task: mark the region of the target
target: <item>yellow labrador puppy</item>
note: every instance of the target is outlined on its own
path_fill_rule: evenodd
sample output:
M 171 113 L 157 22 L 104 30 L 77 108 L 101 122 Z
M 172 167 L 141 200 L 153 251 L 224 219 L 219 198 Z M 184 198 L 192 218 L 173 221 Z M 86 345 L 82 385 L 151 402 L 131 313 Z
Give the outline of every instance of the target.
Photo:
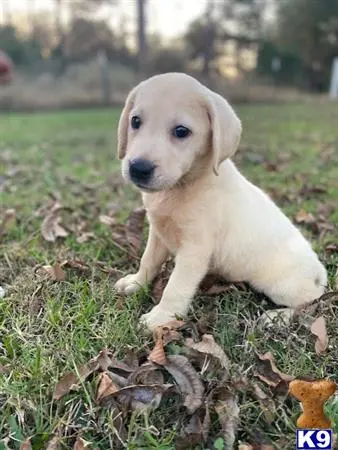
M 162 296 L 160 303 L 142 317 L 142 321 L 151 329 L 170 320 L 176 315 L 185 315 L 199 284 L 207 272 L 217 273 L 228 280 L 248 282 L 257 290 L 266 294 L 277 304 L 293 308 L 318 298 L 324 291 L 327 281 L 326 271 L 306 239 L 265 193 L 241 175 L 230 158 L 236 151 L 241 137 L 241 122 L 234 111 L 225 99 L 186 74 L 169 73 L 152 77 L 136 86 L 129 94 L 119 122 L 118 131 L 118 155 L 122 162 L 123 177 L 137 186 L 141 190 L 150 226 L 148 241 L 137 273 L 128 275 L 117 282 L 115 288 L 119 293 L 130 294 L 153 280 L 170 254 L 175 255 L 175 267 Z

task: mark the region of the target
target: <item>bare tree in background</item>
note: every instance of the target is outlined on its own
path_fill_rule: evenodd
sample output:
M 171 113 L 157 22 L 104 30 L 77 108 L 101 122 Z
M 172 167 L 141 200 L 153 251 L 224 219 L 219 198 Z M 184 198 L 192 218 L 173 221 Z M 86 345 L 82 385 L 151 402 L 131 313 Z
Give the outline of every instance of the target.
M 205 26 L 205 45 L 203 57 L 203 74 L 206 79 L 209 79 L 210 73 L 210 64 L 214 57 L 214 51 L 213 51 L 215 35 L 215 29 L 212 16 L 213 16 L 214 7 L 215 5 L 214 0 L 208 0 L 206 10 L 205 17 L 206 21 Z
M 141 77 L 145 74 L 146 70 L 147 62 L 147 51 L 146 28 L 146 4 L 147 0 L 137 0 L 137 12 L 138 34 L 138 70 Z

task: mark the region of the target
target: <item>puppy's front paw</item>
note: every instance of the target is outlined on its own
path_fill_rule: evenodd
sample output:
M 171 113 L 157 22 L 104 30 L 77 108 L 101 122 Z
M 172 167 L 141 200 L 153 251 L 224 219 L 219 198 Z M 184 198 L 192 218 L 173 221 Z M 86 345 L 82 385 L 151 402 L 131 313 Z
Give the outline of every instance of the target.
M 172 320 L 175 319 L 175 313 L 163 309 L 158 305 L 157 305 L 148 313 L 142 315 L 140 321 L 141 325 L 142 325 L 146 326 L 149 330 L 153 330 L 158 326 L 163 325 Z
M 128 295 L 132 294 L 138 291 L 142 286 L 145 282 L 138 274 L 130 274 L 124 277 L 117 281 L 114 287 L 118 293 Z

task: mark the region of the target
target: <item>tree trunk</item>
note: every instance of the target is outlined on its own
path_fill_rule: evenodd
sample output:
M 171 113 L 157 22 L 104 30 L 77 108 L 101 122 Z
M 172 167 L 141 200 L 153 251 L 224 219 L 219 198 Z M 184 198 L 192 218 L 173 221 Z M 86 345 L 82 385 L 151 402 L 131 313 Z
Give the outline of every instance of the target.
M 212 19 L 212 15 L 214 7 L 214 0 L 208 0 L 206 12 L 205 38 L 205 46 L 203 58 L 203 67 L 202 72 L 204 77 L 208 80 L 210 76 L 210 64 L 212 59 L 214 40 L 213 35 L 214 37 L 213 23 Z
M 142 77 L 146 74 L 147 61 L 147 51 L 146 28 L 146 16 L 145 18 L 146 2 L 148 0 L 137 0 L 137 10 L 138 32 L 138 68 L 139 76 Z
M 64 26 L 62 18 L 63 6 L 63 1 L 61 0 L 56 0 L 56 9 L 55 21 L 56 19 L 55 26 L 56 28 L 59 41 L 59 55 L 60 62 L 59 71 L 59 75 L 63 74 L 66 66 L 65 55 L 65 39 Z

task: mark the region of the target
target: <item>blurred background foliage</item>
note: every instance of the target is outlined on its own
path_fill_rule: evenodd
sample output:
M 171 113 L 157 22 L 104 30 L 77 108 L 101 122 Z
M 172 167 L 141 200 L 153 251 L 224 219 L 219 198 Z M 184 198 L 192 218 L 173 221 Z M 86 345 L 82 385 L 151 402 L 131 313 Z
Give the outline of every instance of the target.
M 328 92 L 333 59 L 338 56 L 338 0 L 204 0 L 181 2 L 175 0 L 164 5 L 160 0 L 57 0 L 41 1 L 1 0 L 0 48 L 14 63 L 14 76 L 0 87 L 0 108 L 33 107 L 37 92 L 42 92 L 37 106 L 61 106 L 65 104 L 120 103 L 132 85 L 140 79 L 156 73 L 171 71 L 184 71 L 192 74 L 213 87 L 229 92 L 234 101 L 265 101 L 280 96 L 287 99 L 285 92 L 296 94 Z M 168 13 L 166 28 L 167 32 L 163 34 L 157 14 L 165 9 Z M 184 26 L 178 27 L 176 21 L 180 22 L 183 12 L 185 16 Z M 55 93 L 53 98 L 51 88 Z

